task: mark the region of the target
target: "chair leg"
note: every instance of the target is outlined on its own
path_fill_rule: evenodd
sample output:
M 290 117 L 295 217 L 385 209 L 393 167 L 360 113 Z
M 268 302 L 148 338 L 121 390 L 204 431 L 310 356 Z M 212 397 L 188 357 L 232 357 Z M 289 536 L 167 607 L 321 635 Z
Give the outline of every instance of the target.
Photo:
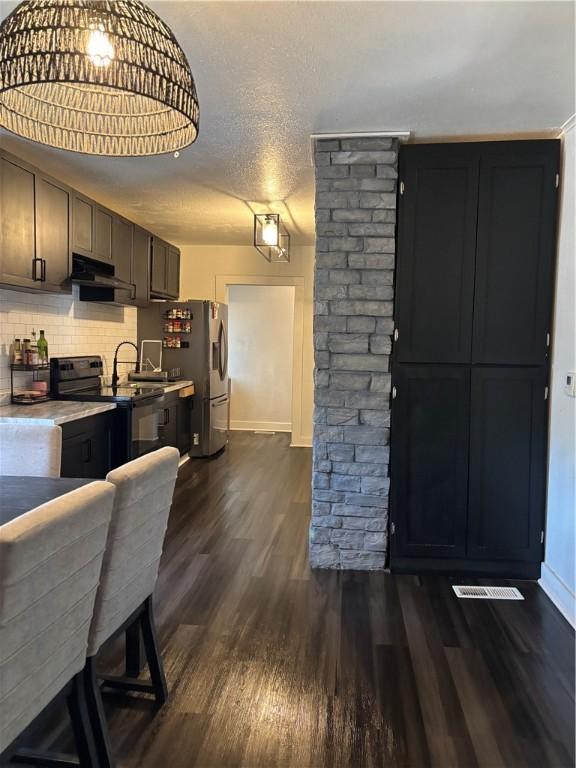
M 67 703 L 80 764 L 84 768 L 98 768 L 100 764 L 88 706 L 84 682 L 83 673 L 79 672 L 74 676 L 71 689 L 67 697 Z
M 94 657 L 88 657 L 82 674 L 87 708 L 90 719 L 98 761 L 97 765 L 101 768 L 114 768 L 115 764 L 113 756 L 100 688 L 98 682 L 94 662 Z
M 128 677 L 138 678 L 142 668 L 141 638 L 140 631 L 140 621 L 137 620 L 127 628 L 125 632 L 126 651 L 125 670 L 125 675 Z
M 150 595 L 144 602 L 144 609 L 140 619 L 145 650 L 156 701 L 159 705 L 163 705 L 166 701 L 168 697 L 168 690 L 161 657 L 158 646 L 152 603 L 152 598 Z

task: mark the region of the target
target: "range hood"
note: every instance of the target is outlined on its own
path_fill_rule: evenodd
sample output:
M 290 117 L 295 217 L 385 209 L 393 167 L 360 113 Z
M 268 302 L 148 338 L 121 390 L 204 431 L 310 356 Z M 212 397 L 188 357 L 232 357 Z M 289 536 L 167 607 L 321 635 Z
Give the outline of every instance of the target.
M 135 289 L 135 285 L 114 276 L 114 267 L 91 259 L 73 254 L 72 259 L 72 272 L 69 278 L 73 284 L 95 288 L 105 288 L 115 290 L 127 290 L 132 294 Z

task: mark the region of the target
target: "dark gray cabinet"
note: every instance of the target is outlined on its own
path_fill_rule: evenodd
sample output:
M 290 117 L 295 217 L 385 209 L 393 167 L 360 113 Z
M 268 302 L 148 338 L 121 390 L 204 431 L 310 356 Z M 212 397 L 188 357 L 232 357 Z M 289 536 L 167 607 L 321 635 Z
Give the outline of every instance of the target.
M 103 479 L 112 467 L 112 449 L 113 411 L 62 424 L 62 453 L 61 476 L 68 477 Z
M 0 283 L 15 288 L 56 292 L 71 292 L 68 282 L 70 251 L 69 233 L 70 223 L 71 189 L 44 174 L 15 157 L 2 153 L 0 157 L 0 208 L 1 212 L 0 243 Z
M 36 197 L 36 256 L 42 260 L 43 276 L 46 290 L 63 289 L 70 292 L 70 287 L 67 282 L 70 272 L 70 228 L 71 206 L 71 190 L 59 182 L 41 174 L 37 174 Z
M 396 357 L 399 362 L 428 363 L 458 363 L 470 360 L 473 307 L 474 275 L 478 196 L 479 157 L 464 145 L 416 145 L 401 155 L 401 174 L 404 185 L 398 231 L 398 260 L 396 278 L 396 326 L 398 330 Z
M 94 203 L 89 199 L 77 192 L 73 192 L 73 199 L 72 222 L 72 248 L 75 253 L 94 259 L 95 248 L 94 247 Z
M 111 241 L 112 249 L 112 258 L 114 266 L 114 272 L 115 276 L 129 283 L 133 283 L 133 250 L 134 226 L 131 222 L 116 215 L 112 217 L 112 237 Z M 135 294 L 135 289 L 130 290 L 115 290 L 115 301 L 119 303 L 131 303 Z
M 23 290 L 38 290 L 48 292 L 72 292 L 70 279 L 72 254 L 102 262 L 111 273 L 134 286 L 132 290 L 93 290 L 85 286 L 81 292 L 81 299 L 146 307 L 151 298 L 174 299 L 179 298 L 180 268 L 180 250 L 173 245 L 152 235 L 131 222 L 9 153 L 0 152 L 0 285 Z
M 474 326 L 472 358 L 475 363 L 534 365 L 545 364 L 548 354 L 547 337 L 550 331 L 553 287 L 553 255 L 555 248 L 557 188 L 555 179 L 559 169 L 559 148 L 555 141 L 525 141 L 513 143 L 495 143 L 494 147 L 486 146 L 481 155 L 474 312 Z
M 468 494 L 469 390 L 469 370 L 462 366 L 412 365 L 404 365 L 396 372 L 394 384 L 397 395 L 394 402 L 392 428 L 395 438 L 392 456 L 392 475 L 394 482 L 394 508 L 402 512 L 395 516 L 395 544 L 404 556 L 453 558 L 465 556 Z
M 395 320 L 398 333 L 392 356 L 392 382 L 397 396 L 393 399 L 391 441 L 391 565 L 394 570 L 433 570 L 539 578 L 545 513 L 547 405 L 546 396 L 549 371 L 548 336 L 551 324 L 560 144 L 557 140 L 404 146 L 400 154 L 400 174 L 405 193 L 399 197 L 399 215 Z
M 73 198 L 73 208 L 72 213 L 73 223 L 72 228 L 73 234 L 72 238 L 73 242 L 72 247 L 73 252 L 86 257 L 109 263 L 113 261 L 112 248 L 113 213 L 89 198 L 74 191 Z
M 163 423 L 161 427 L 162 445 L 176 447 L 183 454 L 189 451 L 191 443 L 191 419 L 192 415 L 191 410 L 193 401 L 192 397 L 181 398 L 178 390 L 165 395 L 165 404 L 163 416 Z
M 151 237 L 150 233 L 135 224 L 134 229 L 133 243 L 132 272 L 131 282 L 134 284 L 134 293 L 130 303 L 140 307 L 144 307 L 148 305 L 150 298 L 150 279 Z
M 491 560 L 538 561 L 542 552 L 542 534 L 544 522 L 546 449 L 546 423 L 547 403 L 545 399 L 546 373 L 542 367 L 501 367 L 483 366 L 472 369 L 471 388 L 469 502 L 468 531 L 468 555 L 473 558 Z
M 154 236 L 152 240 L 151 277 L 150 294 L 154 298 L 178 299 L 179 293 L 180 251 L 175 247 L 168 243 Z

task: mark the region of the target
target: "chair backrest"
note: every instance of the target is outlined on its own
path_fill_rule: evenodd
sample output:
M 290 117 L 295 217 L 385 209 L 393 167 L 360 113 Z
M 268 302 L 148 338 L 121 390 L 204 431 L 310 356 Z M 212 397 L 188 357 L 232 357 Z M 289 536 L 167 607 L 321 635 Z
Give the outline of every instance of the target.
M 132 461 L 109 473 L 106 480 L 116 486 L 116 495 L 102 569 L 101 582 L 97 593 L 93 619 L 88 644 L 88 656 L 94 656 L 102 644 L 116 632 L 154 590 L 179 464 L 179 453 L 175 448 L 165 447 Z
M 0 753 L 4 750 L 84 666 L 88 635 L 116 489 L 109 483 L 96 481 L 31 510 L 0 527 Z
M 60 426 L 47 424 L 36 425 L 16 423 L 0 423 L 0 475 L 59 477 L 61 466 L 62 440 L 62 431 Z

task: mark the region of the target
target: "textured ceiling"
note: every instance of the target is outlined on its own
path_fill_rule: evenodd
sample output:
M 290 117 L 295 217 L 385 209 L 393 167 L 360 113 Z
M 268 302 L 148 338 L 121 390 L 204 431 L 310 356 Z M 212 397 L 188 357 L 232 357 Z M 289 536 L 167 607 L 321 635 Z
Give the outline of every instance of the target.
M 303 242 L 313 240 L 313 181 L 309 135 L 313 132 L 408 130 L 417 138 L 451 135 L 526 132 L 557 128 L 574 112 L 574 5 L 570 2 L 172 2 L 149 3 L 173 29 L 189 58 L 197 85 L 201 109 L 199 141 L 175 158 L 110 159 L 81 156 L 33 145 L 3 133 L 2 145 L 22 155 L 174 243 L 249 244 L 253 227 L 251 210 L 281 210 L 294 238 Z M 0 16 L 6 15 L 16 4 L 3 1 Z

